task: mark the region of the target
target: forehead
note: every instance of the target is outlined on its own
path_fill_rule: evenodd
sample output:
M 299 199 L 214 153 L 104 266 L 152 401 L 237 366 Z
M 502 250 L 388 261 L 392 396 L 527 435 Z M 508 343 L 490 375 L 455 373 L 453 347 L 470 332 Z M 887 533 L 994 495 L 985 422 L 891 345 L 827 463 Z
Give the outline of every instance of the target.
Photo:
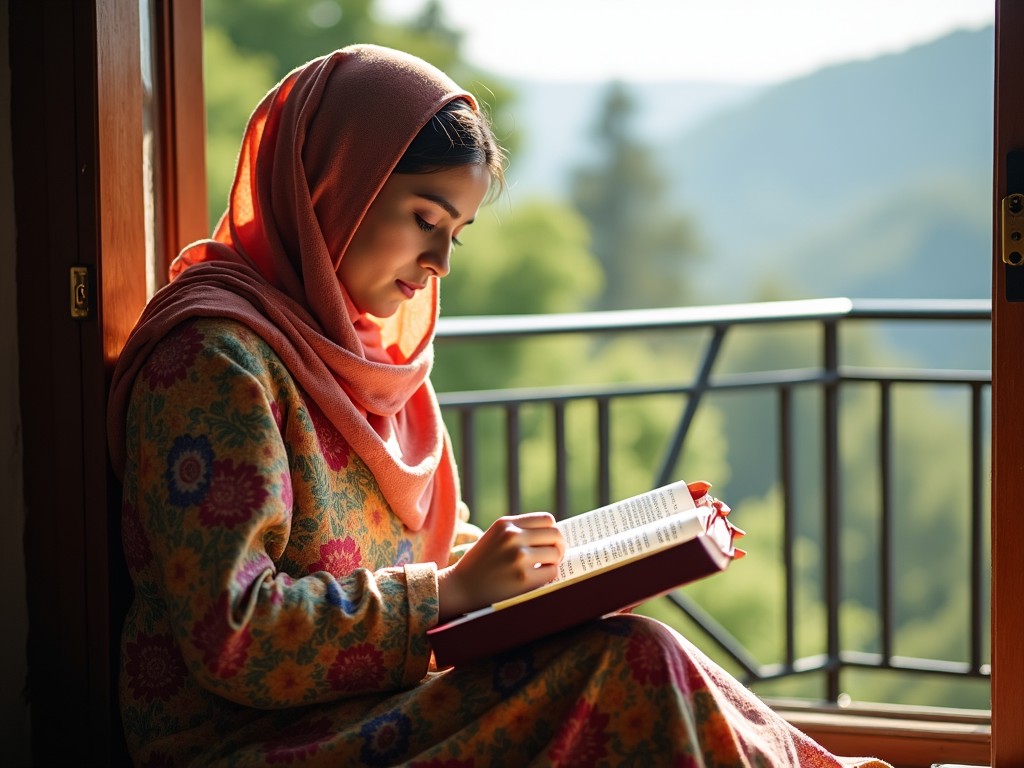
M 394 200 L 399 197 L 418 197 L 446 208 L 453 207 L 448 213 L 457 218 L 473 218 L 490 186 L 491 176 L 486 166 L 479 164 L 470 164 L 424 174 L 413 174 L 393 173 L 388 179 L 378 196 L 378 201 L 384 198 Z

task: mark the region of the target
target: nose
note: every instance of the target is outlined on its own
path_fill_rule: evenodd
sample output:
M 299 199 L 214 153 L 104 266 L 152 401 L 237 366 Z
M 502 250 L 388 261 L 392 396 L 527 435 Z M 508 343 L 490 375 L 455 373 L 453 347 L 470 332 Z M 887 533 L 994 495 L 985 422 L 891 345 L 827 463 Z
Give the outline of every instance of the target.
M 450 271 L 450 258 L 452 246 L 450 242 L 446 241 L 437 244 L 421 254 L 419 261 L 421 266 L 427 269 L 440 278 L 445 277 Z

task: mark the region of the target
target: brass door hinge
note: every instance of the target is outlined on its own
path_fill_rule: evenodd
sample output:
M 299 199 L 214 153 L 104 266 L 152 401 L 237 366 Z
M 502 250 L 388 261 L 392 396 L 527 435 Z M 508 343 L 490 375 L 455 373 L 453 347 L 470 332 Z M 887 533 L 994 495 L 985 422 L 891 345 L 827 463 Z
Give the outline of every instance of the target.
M 84 266 L 71 266 L 70 271 L 70 314 L 73 319 L 81 319 L 88 318 L 91 312 L 90 297 L 90 275 L 89 268 Z

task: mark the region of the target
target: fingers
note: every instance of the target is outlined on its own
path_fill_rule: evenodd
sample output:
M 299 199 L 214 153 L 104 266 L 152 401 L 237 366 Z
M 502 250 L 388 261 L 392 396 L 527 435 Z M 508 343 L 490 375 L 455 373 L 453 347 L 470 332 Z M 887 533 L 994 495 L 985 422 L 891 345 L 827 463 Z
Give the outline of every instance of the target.
M 556 563 L 560 561 L 565 549 L 564 535 L 555 525 L 555 518 L 548 512 L 534 512 L 526 514 L 500 518 L 492 526 L 502 530 L 503 544 L 506 549 L 518 549 L 548 551 L 549 555 L 541 562 Z M 550 548 L 554 548 L 554 555 L 550 556 Z
M 695 481 L 687 484 L 688 489 L 694 502 L 701 506 L 709 506 L 722 516 L 727 516 L 733 510 L 724 502 L 715 498 L 710 495 L 711 483 L 704 481 Z
M 554 527 L 555 523 L 555 517 L 547 512 L 533 512 L 524 514 L 503 517 L 501 520 L 511 522 L 521 528 L 547 528 Z

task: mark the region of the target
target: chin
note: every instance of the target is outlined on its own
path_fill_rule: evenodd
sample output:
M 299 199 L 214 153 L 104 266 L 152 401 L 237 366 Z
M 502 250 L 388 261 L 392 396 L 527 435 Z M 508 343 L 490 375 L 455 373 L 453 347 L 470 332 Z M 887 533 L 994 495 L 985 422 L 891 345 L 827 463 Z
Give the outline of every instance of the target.
M 391 305 L 379 308 L 379 311 L 369 310 L 363 313 L 376 318 L 383 319 L 390 318 L 397 312 L 401 305 Z

